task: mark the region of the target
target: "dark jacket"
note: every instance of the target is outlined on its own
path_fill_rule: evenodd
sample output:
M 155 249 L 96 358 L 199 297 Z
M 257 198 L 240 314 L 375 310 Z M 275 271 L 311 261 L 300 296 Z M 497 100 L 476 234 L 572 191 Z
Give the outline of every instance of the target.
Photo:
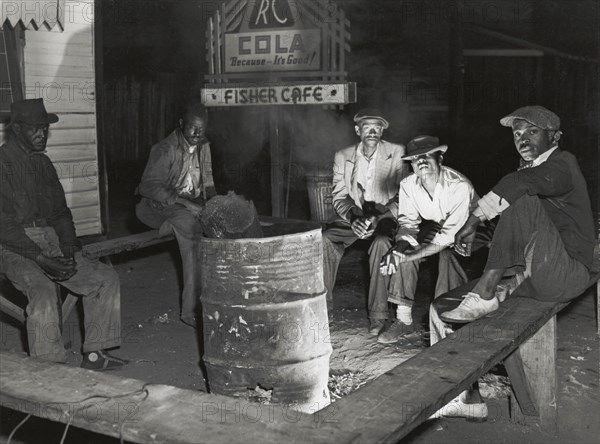
M 181 131 L 177 129 L 167 137 L 152 147 L 149 158 L 138 189 L 140 195 L 150 200 L 153 207 L 161 209 L 174 204 L 178 196 L 176 186 L 183 167 L 183 154 L 186 146 Z M 203 143 L 197 152 L 200 170 L 201 197 L 206 201 L 215 194 L 211 160 L 210 147 L 208 143 Z
M 51 160 L 45 154 L 39 153 L 33 154 L 20 147 L 14 139 L 10 138 L 8 142 L 0 147 L 0 243 L 3 247 L 33 260 L 42 250 L 26 235 L 24 227 L 35 223 L 54 227 L 60 242 L 60 247 L 64 254 L 70 249 L 80 249 L 80 242 L 77 238 L 71 212 L 67 206 L 64 191 Z
M 557 228 L 569 255 L 583 264 L 589 269 L 592 265 L 595 240 L 594 225 L 591 207 L 586 184 L 576 159 L 571 153 L 556 149 L 545 162 L 536 167 L 521 170 L 505 175 L 493 189 L 495 193 L 505 199 L 511 204 L 524 195 L 537 195 L 540 199 L 550 218 Z

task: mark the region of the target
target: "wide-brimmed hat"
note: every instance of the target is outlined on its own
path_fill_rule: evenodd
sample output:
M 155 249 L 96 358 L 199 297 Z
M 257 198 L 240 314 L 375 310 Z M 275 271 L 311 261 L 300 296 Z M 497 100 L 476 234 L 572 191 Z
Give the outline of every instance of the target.
M 535 126 L 545 130 L 560 130 L 560 118 L 553 112 L 539 105 L 534 105 L 532 106 L 527 106 L 519 108 L 510 114 L 504 117 L 500 121 L 501 125 L 509 127 L 512 127 L 514 120 L 523 120 Z
M 443 153 L 447 152 L 448 146 L 446 145 L 440 145 L 437 137 L 425 135 L 421 135 L 414 138 L 408 142 L 406 150 L 406 154 L 401 159 L 408 160 L 414 157 L 422 155 L 428 154 L 439 151 Z
M 36 99 L 28 99 L 11 103 L 10 123 L 20 122 L 33 125 L 56 123 L 59 119 L 57 115 L 46 111 L 42 98 Z
M 353 120 L 358 126 L 362 120 L 369 119 L 379 119 L 382 123 L 383 129 L 387 129 L 389 126 L 389 122 L 383 117 L 383 113 L 379 110 L 374 108 L 364 108 L 355 114 Z

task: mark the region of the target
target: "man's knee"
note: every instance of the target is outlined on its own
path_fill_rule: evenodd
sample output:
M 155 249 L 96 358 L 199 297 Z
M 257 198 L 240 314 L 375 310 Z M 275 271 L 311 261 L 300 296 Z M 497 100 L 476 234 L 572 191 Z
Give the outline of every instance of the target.
M 376 236 L 371 245 L 369 250 L 369 254 L 379 254 L 382 256 L 389 250 L 392 244 L 391 239 L 386 236 Z

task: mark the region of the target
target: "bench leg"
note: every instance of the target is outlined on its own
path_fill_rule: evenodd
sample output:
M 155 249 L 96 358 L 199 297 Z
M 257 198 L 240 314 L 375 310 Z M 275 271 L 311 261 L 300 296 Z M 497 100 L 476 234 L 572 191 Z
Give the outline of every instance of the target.
M 0 311 L 5 313 L 20 322 L 25 324 L 25 317 L 26 319 L 25 311 L 20 307 L 10 301 L 0 294 Z
M 526 422 L 532 419 L 538 422 L 542 429 L 556 434 L 558 432 L 556 356 L 557 352 L 556 337 L 556 316 L 553 316 L 539 331 L 505 359 L 504 364 L 511 382 L 516 401 L 511 398 L 511 410 L 513 418 L 518 422 Z

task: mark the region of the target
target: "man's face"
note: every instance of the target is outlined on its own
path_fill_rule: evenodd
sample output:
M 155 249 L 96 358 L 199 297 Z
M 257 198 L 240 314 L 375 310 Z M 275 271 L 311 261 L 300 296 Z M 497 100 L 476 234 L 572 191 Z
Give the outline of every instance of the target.
M 19 122 L 14 124 L 14 130 L 21 145 L 31 152 L 45 152 L 48 136 L 49 128 L 49 124 L 30 124 Z
M 364 119 L 357 125 L 355 127 L 356 134 L 359 136 L 363 144 L 370 145 L 374 145 L 378 143 L 381 139 L 383 132 L 383 126 L 382 122 L 378 119 Z
M 438 157 L 436 153 L 432 153 L 428 154 L 424 154 L 411 159 L 411 165 L 416 175 L 421 179 L 425 179 L 427 175 L 438 175 L 440 170 L 440 165 L 438 161 Z
M 553 144 L 553 131 L 544 130 L 524 120 L 519 119 L 514 121 L 512 126 L 514 143 L 523 160 L 530 162 L 551 148 Z
M 193 146 L 197 145 L 205 139 L 206 123 L 204 118 L 198 116 L 188 115 L 182 119 L 181 128 L 184 137 L 189 144 Z

